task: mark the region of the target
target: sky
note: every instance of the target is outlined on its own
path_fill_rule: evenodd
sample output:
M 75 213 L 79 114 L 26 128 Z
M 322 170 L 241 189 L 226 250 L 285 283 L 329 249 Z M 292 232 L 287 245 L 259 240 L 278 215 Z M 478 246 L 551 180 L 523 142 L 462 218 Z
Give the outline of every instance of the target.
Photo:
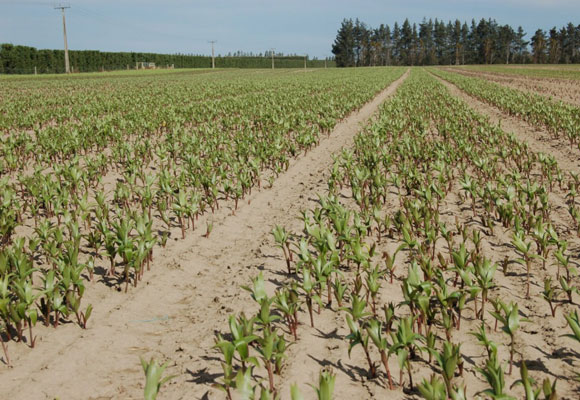
M 501 24 L 510 24 L 514 29 L 521 25 L 530 37 L 537 28 L 548 29 L 554 26 L 561 27 L 569 22 L 580 25 L 580 0 L 412 0 L 400 1 L 378 0 L 159 0 L 69 0 L 71 8 L 66 10 L 68 41 L 69 48 L 74 50 L 131 51 L 196 54 L 211 54 L 210 40 L 216 40 L 216 55 L 240 50 L 248 52 L 261 53 L 271 48 L 286 54 L 303 54 L 320 58 L 331 56 L 331 47 L 341 22 L 345 18 L 358 18 L 372 27 L 385 23 L 392 27 L 395 21 L 402 23 L 406 17 L 412 22 L 420 23 L 424 17 L 468 21 L 472 19 L 493 18 Z M 54 9 L 53 1 L 0 0 L 0 43 L 10 43 L 50 49 L 63 47 L 61 12 Z

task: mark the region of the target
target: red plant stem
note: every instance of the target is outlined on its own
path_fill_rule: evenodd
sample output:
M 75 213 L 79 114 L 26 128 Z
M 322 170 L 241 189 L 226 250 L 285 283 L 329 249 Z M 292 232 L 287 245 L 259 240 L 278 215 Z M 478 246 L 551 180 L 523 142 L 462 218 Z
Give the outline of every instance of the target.
M 370 355 L 367 348 L 364 345 L 363 347 L 369 366 L 369 371 L 371 379 L 376 377 L 376 370 L 375 366 L 370 357 Z
M 311 327 L 314 327 L 313 317 L 312 302 L 311 298 L 308 298 L 307 301 L 307 305 L 310 317 L 311 325 Z
M 512 341 L 510 347 L 510 363 L 508 375 L 511 375 L 512 373 L 513 363 L 513 359 L 515 350 L 514 347 L 514 341 L 512 337 Z
M 329 308 L 332 304 L 332 285 L 329 278 L 327 286 L 327 290 L 328 304 Z
M 287 245 L 283 243 L 282 247 L 284 255 L 286 262 L 288 272 L 289 276 L 292 272 L 291 269 L 291 263 L 290 258 L 292 257 L 288 254 L 289 252 L 287 249 Z
M 413 381 L 410 362 L 410 357 L 408 354 L 407 359 L 407 368 L 410 381 L 410 388 L 412 391 L 413 387 Z
M 383 350 L 379 353 L 381 353 L 381 357 L 383 364 L 385 367 L 387 375 L 389 387 L 390 390 L 394 390 L 392 378 L 390 370 L 388 363 L 388 358 L 385 351 Z
M 9 367 L 11 365 L 7 350 L 7 346 L 0 334 L 0 341 L 2 344 L 4 354 L 6 362 L 6 363 Z
M 273 394 L 275 392 L 274 383 L 274 379 L 271 362 L 269 360 L 265 360 L 266 367 L 268 374 L 269 380 L 270 390 Z
M 30 347 L 33 348 L 35 347 L 35 338 L 32 333 L 32 325 L 29 321 L 28 326 L 29 324 L 30 341 Z

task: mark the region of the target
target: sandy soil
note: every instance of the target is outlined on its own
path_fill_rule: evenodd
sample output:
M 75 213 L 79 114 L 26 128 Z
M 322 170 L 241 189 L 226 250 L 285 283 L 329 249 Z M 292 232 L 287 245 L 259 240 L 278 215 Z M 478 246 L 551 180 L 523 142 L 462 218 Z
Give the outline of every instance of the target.
M 580 86 L 574 82 L 569 80 L 549 78 L 542 78 L 523 76 L 518 76 L 495 73 L 490 73 L 479 71 L 474 71 L 458 68 L 447 68 L 446 70 L 459 73 L 468 76 L 481 78 L 498 83 L 505 86 L 515 89 L 534 92 L 538 94 L 550 97 L 554 100 L 558 101 L 560 100 L 572 104 L 576 106 L 580 106 Z
M 87 330 L 81 330 L 74 323 L 59 327 L 55 333 L 49 328 L 38 328 L 38 349 L 31 350 L 25 346 L 10 346 L 13 368 L 0 370 L 3 398 L 18 399 L 133 399 L 142 398 L 144 379 L 139 360 L 139 356 L 171 362 L 166 373 L 179 375 L 163 388 L 163 399 L 221 398 L 222 394 L 210 386 L 221 371 L 213 346 L 215 332 L 226 329 L 228 315 L 255 307 L 248 295 L 240 287 L 261 269 L 272 292 L 285 268 L 281 255 L 275 250 L 270 232 L 274 224 L 282 224 L 290 228 L 301 225 L 296 218 L 302 209 L 312 207 L 316 199 L 311 196 L 326 189 L 326 174 L 332 163 L 332 155 L 349 145 L 360 128 L 407 76 L 408 72 L 358 111 L 341 122 L 319 146 L 292 163 L 288 171 L 279 176 L 271 188 L 253 192 L 233 216 L 233 204 L 226 203 L 213 215 L 201 218 L 197 226 L 204 227 L 207 221 L 213 221 L 214 227 L 209 239 L 203 238 L 203 229 L 198 229 L 182 240 L 171 241 L 166 248 L 156 252 L 152 270 L 138 288 L 125 295 L 97 283 L 86 292 L 91 294 L 89 301 L 96 306 Z M 289 367 L 300 375 L 288 377 L 303 384 L 303 393 L 308 393 L 307 383 L 313 383 L 320 367 L 312 358 L 302 369 Z M 317 335 L 332 335 L 332 325 L 325 325 L 330 331 L 304 333 L 293 351 L 300 347 L 315 349 L 313 358 L 317 357 Z M 360 386 L 351 388 L 349 376 L 337 376 L 337 392 L 345 399 L 349 392 L 357 397 Z

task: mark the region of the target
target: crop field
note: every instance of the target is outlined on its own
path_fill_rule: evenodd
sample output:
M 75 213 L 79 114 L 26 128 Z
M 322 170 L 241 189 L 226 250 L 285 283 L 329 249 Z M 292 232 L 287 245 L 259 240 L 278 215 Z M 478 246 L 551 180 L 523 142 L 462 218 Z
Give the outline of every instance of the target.
M 19 399 L 303 399 L 580 399 L 580 280 L 578 276 L 580 238 L 580 67 L 388 67 L 316 70 L 179 70 L 82 74 L 75 76 L 4 77 L 0 78 L 0 376 L 2 398 Z
M 560 101 L 574 105 L 576 107 L 580 107 L 580 85 L 577 83 L 580 78 L 580 66 L 576 65 L 564 65 L 554 66 L 544 65 L 540 66 L 536 65 L 532 66 L 519 65 L 517 66 L 462 66 L 449 68 L 448 70 L 455 71 L 470 77 L 482 78 L 492 82 L 496 82 L 506 87 L 551 97 L 555 101 Z
M 472 71 L 477 71 L 533 78 L 571 79 L 577 80 L 580 79 L 580 65 L 571 64 L 567 65 L 473 65 L 457 67 L 460 69 L 464 69 Z

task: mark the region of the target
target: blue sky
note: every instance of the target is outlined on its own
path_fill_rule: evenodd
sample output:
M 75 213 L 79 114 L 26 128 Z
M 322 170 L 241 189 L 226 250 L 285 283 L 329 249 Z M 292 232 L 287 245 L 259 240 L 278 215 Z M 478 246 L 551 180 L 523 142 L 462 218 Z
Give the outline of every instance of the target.
M 320 58 L 331 55 L 331 45 L 343 18 L 358 18 L 374 27 L 382 23 L 392 25 L 396 21 L 402 22 L 407 16 L 413 22 L 420 22 L 424 16 L 447 20 L 458 18 L 462 21 L 492 17 L 502 24 L 508 23 L 514 27 L 522 25 L 530 37 L 537 28 L 548 29 L 553 26 L 560 27 L 568 22 L 580 23 L 580 0 L 408 0 L 404 1 L 368 0 L 194 0 L 70 0 L 71 9 L 67 10 L 67 28 L 70 49 L 94 49 L 106 51 L 147 51 L 151 52 L 209 54 L 211 50 L 208 40 L 217 40 L 216 52 L 223 54 L 240 50 L 258 53 L 273 47 L 279 52 L 303 54 Z M 0 0 L 0 41 L 43 48 L 62 48 L 62 31 L 60 12 L 53 9 L 54 1 Z

